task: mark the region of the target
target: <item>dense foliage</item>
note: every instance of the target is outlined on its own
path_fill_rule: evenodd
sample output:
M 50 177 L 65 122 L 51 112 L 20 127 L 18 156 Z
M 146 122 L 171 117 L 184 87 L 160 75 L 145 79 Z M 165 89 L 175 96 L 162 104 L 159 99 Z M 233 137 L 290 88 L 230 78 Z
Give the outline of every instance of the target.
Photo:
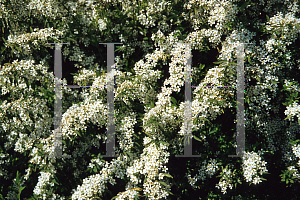
M 300 147 L 299 142 L 300 107 L 298 103 L 300 58 L 299 54 L 300 38 L 299 1 L 259 0 L 250 1 L 226 0 L 201 1 L 117 0 L 79 0 L 75 1 L 63 0 L 0 0 L 0 44 L 1 48 L 0 67 L 0 86 L 1 90 L 0 107 L 0 198 L 15 199 L 116 199 L 237 199 L 291 199 L 297 197 L 299 186 Z M 71 42 L 62 46 L 63 60 L 63 85 L 91 85 L 95 87 L 77 89 L 63 88 L 62 102 L 63 106 L 62 128 L 63 152 L 72 158 L 53 158 L 45 156 L 53 154 L 54 78 L 54 45 L 45 44 L 54 42 Z M 245 43 L 245 117 L 246 153 L 250 157 L 234 158 L 227 157 L 235 154 L 236 140 L 236 95 L 234 87 L 224 88 L 204 87 L 208 85 L 236 85 L 236 48 L 239 43 Z M 107 120 L 106 92 L 107 56 L 105 42 L 122 42 L 124 45 L 116 45 L 115 90 L 116 153 L 121 156 L 117 158 L 104 158 Z M 184 86 L 187 51 L 179 41 L 192 44 L 192 85 L 198 86 L 192 89 L 193 154 L 202 158 L 178 158 L 174 156 L 184 153 L 184 111 L 185 105 Z

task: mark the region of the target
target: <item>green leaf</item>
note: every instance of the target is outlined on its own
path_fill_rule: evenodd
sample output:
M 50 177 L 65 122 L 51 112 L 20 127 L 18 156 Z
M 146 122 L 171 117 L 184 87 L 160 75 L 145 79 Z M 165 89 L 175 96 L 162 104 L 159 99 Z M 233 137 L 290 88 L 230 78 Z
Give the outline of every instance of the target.
M 172 195 L 175 195 L 173 193 L 167 190 L 164 190 L 167 192 Z
M 59 183 L 54 179 L 51 181 L 57 185 L 59 185 Z
M 171 100 L 173 103 L 173 104 L 177 105 L 177 100 L 173 97 L 171 95 Z
M 144 197 L 146 197 L 147 200 L 147 197 L 151 194 L 149 193 L 145 194 Z
M 257 75 L 256 77 L 259 82 L 260 82 L 260 79 Z
M 210 124 L 211 122 L 209 120 L 203 117 L 199 117 L 197 116 L 194 121 L 194 122 L 198 119 L 208 121 Z
M 8 47 L 3 47 L 2 45 L 1 49 L 2 50 L 1 53 L 2 55 L 3 53 L 6 49 Z
M 200 70 L 203 70 L 205 68 L 205 64 L 200 64 L 199 67 Z
M 139 139 L 140 137 L 134 133 L 133 134 L 134 136 Z
M 250 3 L 248 2 L 244 2 L 240 8 L 242 10 Z
M 220 60 L 216 62 L 212 62 L 215 64 L 219 64 L 224 63 L 229 61 L 226 60 Z
M 278 64 L 274 64 L 274 65 L 280 67 L 284 67 Z
M 128 158 L 132 158 L 133 157 L 131 153 L 129 151 L 125 151 L 125 153 L 130 157 Z
M 31 26 L 30 27 L 31 34 L 33 31 L 33 30 Z
M 77 42 L 77 41 L 69 37 L 67 37 L 67 39 L 73 41 L 73 42 Z
M 76 133 L 81 137 L 82 137 L 82 134 L 78 131 L 73 128 L 71 129 Z
M 164 176 L 168 177 L 173 178 L 170 174 L 164 173 L 163 172 Z
M 152 141 L 148 143 L 145 147 L 147 147 L 151 145 L 151 144 L 155 142 L 153 139 Z
M 161 181 L 156 181 L 158 182 L 165 186 L 166 187 L 168 187 L 169 189 L 169 187 L 165 182 Z
M 273 88 L 269 86 L 267 86 L 268 89 L 273 90 Z
M 135 195 L 134 200 L 138 200 L 139 199 L 138 195 Z
M 253 64 L 251 61 L 250 56 L 248 56 L 248 61 L 252 66 Z
M 151 105 L 149 107 L 153 108 L 154 106 L 154 104 L 151 100 Z
M 133 95 L 125 94 L 127 96 L 133 99 L 135 99 L 135 97 L 131 96 Z
M 20 53 L 22 51 L 21 47 L 16 46 L 16 48 Z
M 294 117 L 293 115 L 289 115 L 289 116 L 284 119 L 284 120 Z
M 291 147 L 292 146 L 296 144 L 300 141 L 300 139 L 293 141 L 291 138 L 290 143 Z
M 208 133 L 211 134 L 216 133 L 218 130 L 219 129 L 216 129 L 210 132 Z
M 199 141 L 202 142 L 202 140 L 197 137 L 193 135 L 194 138 Z
M 160 143 L 164 144 L 169 145 L 169 143 L 162 141 L 158 141 L 158 143 Z

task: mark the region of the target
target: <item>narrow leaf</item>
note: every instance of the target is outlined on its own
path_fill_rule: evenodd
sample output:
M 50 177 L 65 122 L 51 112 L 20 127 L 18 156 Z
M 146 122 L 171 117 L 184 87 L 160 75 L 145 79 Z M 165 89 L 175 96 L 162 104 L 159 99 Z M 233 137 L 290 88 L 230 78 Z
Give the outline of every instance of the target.
M 6 42 L 6 41 L 3 36 L 2 38 L 4 42 L 5 44 Z
M 293 115 L 290 115 L 283 120 L 285 120 L 293 117 Z
M 197 137 L 193 135 L 193 139 L 194 138 L 199 141 L 202 142 L 202 140 Z
M 169 187 L 165 182 L 159 181 L 157 181 L 166 187 L 168 187 L 169 189 Z
M 71 40 L 71 41 L 75 42 L 77 41 L 71 38 L 67 37 L 67 39 Z
M 164 190 L 167 192 L 172 195 L 175 195 L 173 193 L 167 190 Z
M 143 189 L 139 188 L 134 188 L 129 190 L 134 190 L 141 191 Z
M 158 142 L 164 144 L 169 145 L 169 143 L 162 141 L 160 141 Z
M 224 63 L 229 61 L 226 60 L 220 60 L 216 62 L 212 62 L 215 64 L 219 64 Z
M 163 174 L 167 177 L 173 178 L 170 174 L 164 173 Z
M 173 97 L 171 97 L 171 102 L 172 100 L 173 104 L 177 104 L 177 100 Z

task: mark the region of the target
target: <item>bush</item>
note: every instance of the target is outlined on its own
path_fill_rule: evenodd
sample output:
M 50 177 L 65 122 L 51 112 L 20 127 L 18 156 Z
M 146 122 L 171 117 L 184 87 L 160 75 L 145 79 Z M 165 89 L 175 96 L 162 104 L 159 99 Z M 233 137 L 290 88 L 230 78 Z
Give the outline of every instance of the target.
M 99 2 L 59 0 L 51 3 L 36 3 L 32 1 L 23 1 L 21 7 L 13 1 L 1 2 L 1 56 L 0 60 L 1 84 L 0 114 L 1 122 L 0 131 L 1 177 L 0 198 L 13 199 L 160 199 L 235 199 L 296 198 L 299 176 L 296 167 L 299 156 L 299 125 L 293 121 L 295 116 L 299 117 L 298 101 L 299 63 L 299 11 L 297 3 L 277 1 L 268 2 L 254 1 L 249 2 L 233 1 L 216 2 L 156 1 L 125 1 Z M 91 85 L 99 87 L 72 89 L 63 87 L 62 106 L 62 128 L 63 152 L 72 158 L 50 158 L 46 156 L 53 154 L 54 78 L 54 55 L 53 46 L 45 44 L 49 42 L 71 42 L 63 45 L 63 85 Z M 116 45 L 115 101 L 116 151 L 118 158 L 104 158 L 106 136 L 106 89 L 100 87 L 105 85 L 107 52 L 106 47 L 98 43 L 123 42 L 122 46 Z M 245 45 L 245 154 L 251 157 L 227 158 L 235 154 L 236 140 L 236 100 L 235 88 L 207 88 L 206 85 L 236 85 L 236 45 L 232 42 L 253 43 Z M 193 141 L 193 155 L 201 155 L 201 158 L 178 158 L 174 156 L 184 153 L 184 110 L 185 106 L 184 77 L 186 51 L 179 41 L 192 43 L 192 85 L 197 86 L 192 95 Z

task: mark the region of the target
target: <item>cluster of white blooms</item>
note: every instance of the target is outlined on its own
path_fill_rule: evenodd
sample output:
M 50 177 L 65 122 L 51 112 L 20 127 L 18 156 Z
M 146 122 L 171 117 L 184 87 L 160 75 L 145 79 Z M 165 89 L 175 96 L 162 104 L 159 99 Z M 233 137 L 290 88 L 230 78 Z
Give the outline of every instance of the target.
M 220 180 L 218 184 L 217 183 L 216 188 L 220 189 L 221 188 L 222 193 L 225 194 L 226 194 L 228 186 L 231 190 L 233 186 L 232 183 L 232 181 L 231 181 L 233 174 L 231 170 L 232 169 L 227 169 L 228 166 L 225 166 L 227 167 L 223 169 L 221 173 L 223 173 L 223 175 Z M 231 167 L 233 166 L 231 165 L 230 165 Z
M 104 19 L 99 19 L 98 22 L 99 26 L 99 30 L 102 31 L 106 29 L 106 24 L 105 19 L 103 20 Z
M 32 52 L 30 51 L 30 47 L 28 43 L 30 41 L 33 43 L 36 48 L 40 49 L 39 43 L 47 41 L 50 38 L 57 39 L 57 41 L 60 36 L 64 35 L 64 32 L 59 30 L 53 30 L 53 27 L 49 28 L 42 29 L 36 28 L 35 27 L 34 32 L 25 34 L 15 35 L 15 33 L 12 33 L 12 34 L 8 36 L 7 43 L 5 43 L 5 46 L 8 47 L 12 47 L 17 44 L 18 45 L 24 49 L 26 55 L 30 55 Z M 14 53 L 18 54 L 16 55 L 18 56 L 20 52 L 15 51 Z
M 63 9 L 61 5 L 56 1 L 52 0 L 48 0 L 44 1 L 40 0 L 32 0 L 34 1 L 30 1 L 27 5 L 27 8 L 31 11 L 33 16 L 38 17 L 44 16 L 53 18 L 54 19 L 59 18 L 66 14 L 67 10 Z
M 120 148 L 126 151 L 132 148 L 133 147 L 133 143 L 132 139 L 133 135 L 134 132 L 133 127 L 137 122 L 134 116 L 127 116 L 129 117 L 124 117 L 124 119 L 122 119 L 122 125 L 124 125 L 120 129 L 123 133 L 123 137 L 120 143 Z M 135 115 L 134 113 L 131 115 Z M 125 143 L 122 142 L 124 141 Z
M 211 27 L 215 24 L 216 31 L 226 32 L 226 28 L 224 25 L 229 22 L 234 21 L 235 15 L 238 11 L 238 9 L 236 5 L 231 1 L 223 1 L 221 2 L 217 0 L 209 1 L 201 1 L 189 0 L 189 2 L 185 3 L 183 6 L 189 10 L 194 9 L 196 9 L 195 13 L 191 13 L 190 19 L 192 19 L 192 24 L 191 24 L 194 30 L 198 30 L 199 29 L 199 25 L 203 22 L 203 19 L 207 19 L 208 23 Z M 187 14 L 186 16 L 184 12 L 184 16 L 187 17 Z
M 167 152 L 168 148 L 166 144 L 161 143 L 158 147 L 152 142 L 148 147 L 144 148 L 143 152 L 141 155 L 139 160 L 131 167 L 127 171 L 128 175 L 134 179 L 134 173 L 138 172 L 141 174 L 145 175 L 146 181 L 143 185 L 143 190 L 144 194 L 148 194 L 150 199 L 158 199 L 169 196 L 166 190 L 168 190 L 170 186 L 168 184 L 167 188 L 156 180 L 162 177 L 159 176 L 160 172 L 167 173 L 168 168 L 165 166 L 168 162 L 168 158 L 171 153 Z M 141 182 L 141 180 L 138 181 Z
M 82 68 L 82 66 L 88 67 L 92 67 L 96 65 L 94 63 L 95 57 L 94 55 L 90 56 L 86 56 L 84 52 L 79 48 L 79 44 L 75 44 L 75 46 L 73 46 L 73 50 L 71 50 L 73 53 L 73 55 L 70 55 L 69 58 L 70 61 L 76 61 L 80 63 L 81 64 L 77 64 L 77 62 L 74 66 L 78 68 Z M 70 50 L 67 46 L 63 51 L 63 55 L 68 55 L 70 54 Z M 89 40 L 87 39 L 82 39 L 81 42 L 84 43 L 85 47 L 89 42 Z
M 259 178 L 258 173 L 261 175 L 266 172 L 268 171 L 265 165 L 268 163 L 264 161 L 263 162 L 260 155 L 264 153 L 259 151 L 258 153 L 252 152 L 251 153 L 247 152 L 243 157 L 243 165 L 244 177 L 245 177 L 247 182 L 250 182 L 254 184 L 258 184 L 258 183 L 262 182 L 260 176 Z
M 285 78 L 284 83 L 284 85 L 288 91 L 293 92 L 300 92 L 299 83 L 294 81 L 294 79 L 292 80 L 286 80 Z
M 89 84 L 85 82 L 88 80 L 94 80 L 96 77 L 96 73 L 90 70 L 83 69 L 79 71 L 79 75 L 78 76 L 74 76 L 74 81 L 78 84 L 83 86 L 87 86 Z
M 266 29 L 270 31 L 279 32 L 281 33 L 283 38 L 288 40 L 287 45 L 291 44 L 291 41 L 293 41 L 298 38 L 298 34 L 300 31 L 300 19 L 298 19 L 295 17 L 295 13 L 292 12 L 288 13 L 284 16 L 283 17 L 283 13 L 280 12 L 273 17 L 271 17 L 269 22 L 267 22 Z M 291 24 L 292 28 L 287 27 Z M 294 30 L 296 29 L 297 31 Z
M 51 174 L 50 172 L 40 172 L 41 176 L 39 176 L 37 185 L 35 186 L 34 191 L 35 194 L 39 195 L 45 192 L 45 189 L 43 189 L 44 186 L 49 183 L 49 182 Z M 52 186 L 55 184 L 51 183 L 50 183 Z M 46 199 L 46 195 L 45 197 L 42 199 Z
M 10 161 L 9 160 L 9 157 L 8 159 L 8 160 L 6 160 L 2 159 L 9 156 L 9 154 L 0 153 L 0 159 L 1 157 L 0 164 L 2 165 Z M 7 180 L 8 178 L 7 174 L 8 176 L 8 171 L 3 168 L 0 168 L 0 178 L 2 176 L 6 178 Z
M 135 190 L 139 190 L 139 188 L 133 188 L 135 189 L 126 190 L 125 192 L 119 193 L 117 198 L 115 199 L 117 200 L 121 200 L 125 199 L 134 200 L 134 197 L 135 199 L 137 194 L 138 196 L 138 192 Z
M 287 109 L 286 111 L 285 109 L 285 115 L 290 116 L 297 116 L 298 119 L 300 119 L 300 106 L 297 104 L 299 103 L 293 102 L 293 104 L 288 106 Z M 292 117 L 293 118 L 289 118 L 289 120 L 294 121 L 294 118 Z
M 299 143 L 297 146 L 296 144 L 292 146 L 292 150 L 295 156 L 298 158 L 300 158 L 300 147 Z M 288 170 L 293 171 L 293 176 L 299 178 L 300 178 L 299 170 L 294 167 L 296 166 L 290 166 L 289 165 Z M 298 167 L 300 167 L 300 159 L 299 159 L 297 165 L 298 163 Z
M 61 199 L 63 200 L 66 198 L 58 194 L 53 193 L 50 195 L 47 194 L 48 192 L 46 188 L 50 186 L 54 186 L 54 183 L 50 181 L 53 179 L 53 175 L 57 172 L 56 171 L 51 163 L 48 167 L 49 171 L 44 172 L 42 171 L 40 172 L 40 176 L 38 177 L 38 181 L 33 191 L 35 195 L 41 196 L 43 200 L 49 199 L 53 200 L 57 199 Z
M 32 94 L 33 90 L 30 83 L 28 86 L 25 81 L 29 81 L 29 83 L 36 81 L 43 83 L 47 82 L 47 79 L 51 81 L 54 76 L 47 72 L 47 68 L 40 64 L 35 66 L 33 60 L 26 61 L 24 60 L 21 61 L 15 60 L 12 64 L 0 66 L 1 72 L 1 81 L 0 85 L 2 89 L 2 95 L 5 95 L 7 92 L 16 94 L 12 97 L 16 99 L 9 103 L 6 99 L 0 106 L 1 110 L 1 127 L 0 132 L 3 133 L 8 131 L 12 134 L 8 135 L 8 142 L 5 143 L 5 147 L 8 148 L 14 145 L 17 152 L 23 152 L 32 148 L 33 142 L 49 133 L 52 121 L 49 114 L 49 108 L 47 107 L 45 99 L 39 99 L 44 95 L 40 93 L 40 97 L 33 97 Z M 6 116 L 9 114 L 13 115 L 12 120 Z M 7 75 L 12 75 L 12 79 L 8 78 Z M 30 134 L 23 132 L 29 130 Z M 14 86 L 6 88 L 10 84 Z
M 156 18 L 153 16 L 160 15 L 161 10 L 165 10 L 166 6 L 171 4 L 170 2 L 155 0 L 151 1 L 149 1 L 147 2 L 147 6 L 145 10 L 146 14 L 143 13 L 143 10 L 140 11 L 140 13 L 138 13 L 137 18 L 140 22 L 143 25 L 147 28 L 152 27 L 156 26 L 155 25 Z
M 76 103 L 68 109 L 63 115 L 62 122 L 62 136 L 71 139 L 69 136 L 72 135 L 78 135 L 73 131 L 84 130 L 87 128 L 86 123 L 89 120 L 93 122 L 96 124 L 102 125 L 105 120 L 106 106 L 105 107 L 100 99 L 100 101 L 88 102 L 88 98 L 87 102 L 83 102 L 79 107 Z
M 212 157 L 207 164 L 207 162 L 208 161 L 204 160 L 200 169 L 198 169 L 199 174 L 197 174 L 193 177 L 191 177 L 191 174 L 186 174 L 189 183 L 193 188 L 197 188 L 198 187 L 194 184 L 199 180 L 203 180 L 202 181 L 206 180 L 206 175 L 207 175 L 211 178 L 212 176 L 216 174 L 216 173 L 219 168 L 218 164 L 219 165 L 221 164 L 217 163 L 217 161 L 216 159 L 212 159 Z
M 293 172 L 292 176 L 298 178 L 300 178 L 300 174 L 298 172 L 300 171 L 297 169 L 295 169 L 295 166 L 290 166 L 289 165 L 288 170 Z
M 105 165 L 102 169 L 99 174 L 89 176 L 88 178 L 83 179 L 83 184 L 80 186 L 78 185 L 77 189 L 73 191 L 72 198 L 73 199 L 89 199 L 93 197 L 93 196 L 97 194 L 101 196 L 101 194 L 105 191 L 106 187 L 106 183 L 108 183 L 108 182 L 113 185 L 117 183 L 116 182 L 114 178 L 113 180 L 114 173 L 118 179 L 124 176 L 124 173 L 122 169 L 127 163 L 127 161 L 123 160 L 121 160 L 119 156 L 117 159 L 113 159 L 109 164 L 107 161 Z
M 170 26 L 166 21 L 166 17 L 167 16 L 163 15 L 163 21 L 162 22 L 158 22 L 158 26 L 157 27 L 158 29 L 163 31 L 164 32 L 170 32 L 171 31 Z

